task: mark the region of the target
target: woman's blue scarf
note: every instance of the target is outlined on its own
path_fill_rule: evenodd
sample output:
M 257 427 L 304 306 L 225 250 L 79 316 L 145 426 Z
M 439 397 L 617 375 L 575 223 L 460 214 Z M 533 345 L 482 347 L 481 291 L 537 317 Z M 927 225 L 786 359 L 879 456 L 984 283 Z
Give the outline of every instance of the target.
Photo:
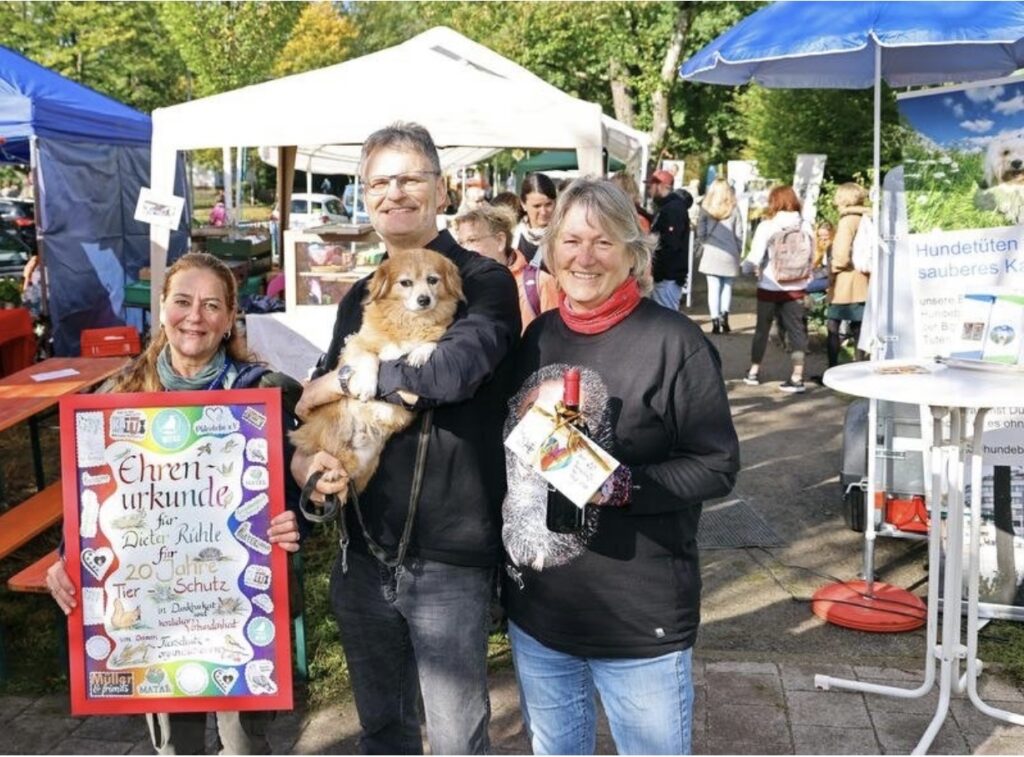
M 232 362 L 228 360 L 225 349 L 221 347 L 207 365 L 197 375 L 190 377 L 185 377 L 176 372 L 172 365 L 170 345 L 166 345 L 160 353 L 157 360 L 157 369 L 160 381 L 166 391 L 206 390 L 224 388 L 230 388 L 239 373 Z

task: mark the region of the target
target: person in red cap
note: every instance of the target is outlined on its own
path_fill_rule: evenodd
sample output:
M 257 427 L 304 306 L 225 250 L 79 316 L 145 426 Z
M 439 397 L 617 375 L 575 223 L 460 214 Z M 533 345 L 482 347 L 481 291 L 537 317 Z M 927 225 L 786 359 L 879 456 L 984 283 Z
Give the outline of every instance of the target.
M 655 251 L 652 271 L 654 282 L 654 289 L 651 295 L 652 299 L 667 308 L 678 311 L 683 290 L 688 277 L 688 260 L 690 223 L 688 213 L 693 200 L 687 193 L 686 197 L 672 191 L 674 178 L 667 170 L 657 170 L 650 176 L 647 183 L 654 202 L 656 212 L 650 230 L 658 235 L 658 243 Z

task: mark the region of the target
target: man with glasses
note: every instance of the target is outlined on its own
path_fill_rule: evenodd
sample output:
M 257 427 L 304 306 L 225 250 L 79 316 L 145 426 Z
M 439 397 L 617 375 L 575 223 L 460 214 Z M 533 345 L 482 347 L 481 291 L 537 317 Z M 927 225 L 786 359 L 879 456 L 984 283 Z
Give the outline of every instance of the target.
M 490 597 L 501 554 L 500 509 L 506 486 L 501 432 L 509 390 L 510 356 L 521 332 L 516 284 L 506 267 L 460 247 L 447 231 L 436 231 L 436 213 L 448 202 L 437 151 L 430 134 L 420 125 L 397 123 L 373 133 L 364 144 L 359 164 L 370 220 L 389 252 L 427 247 L 446 256 L 458 265 L 466 301 L 431 358 L 422 368 L 413 368 L 403 360 L 381 362 L 375 398 L 421 410 L 421 420 L 388 442 L 376 474 L 359 499 L 346 502 L 341 514 L 352 544 L 340 552 L 331 575 L 331 601 L 346 656 L 362 731 L 360 745 L 363 753 L 421 754 L 418 699 L 422 691 L 429 743 L 433 754 L 480 754 L 489 751 L 486 661 Z M 343 365 L 334 370 L 346 338 L 360 329 L 366 278 L 354 285 L 339 304 L 332 342 L 321 363 L 320 376 L 309 383 L 297 408 L 300 415 L 347 393 L 351 368 Z M 337 460 L 322 451 L 311 457 L 296 454 L 291 471 L 301 486 L 321 471 L 313 501 L 335 493 L 344 499 L 349 480 Z M 432 409 L 432 423 L 421 423 L 425 410 Z

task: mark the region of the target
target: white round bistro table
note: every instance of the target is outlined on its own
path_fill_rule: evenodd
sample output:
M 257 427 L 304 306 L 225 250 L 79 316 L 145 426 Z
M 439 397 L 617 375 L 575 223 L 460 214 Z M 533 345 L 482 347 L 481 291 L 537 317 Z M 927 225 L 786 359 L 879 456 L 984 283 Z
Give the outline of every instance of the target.
M 981 524 L 981 443 L 986 413 L 996 407 L 1024 407 L 1024 374 L 1011 368 L 953 366 L 931 360 L 887 360 L 846 364 L 829 369 L 824 375 L 824 384 L 837 391 L 859 397 L 928 406 L 933 419 L 930 495 L 928 604 L 924 680 L 915 690 L 816 675 L 815 687 L 855 690 L 904 698 L 923 698 L 932 688 L 939 668 L 939 700 L 935 714 L 912 754 L 926 754 L 948 713 L 951 693 L 967 690 L 971 703 L 987 716 L 1024 726 L 1022 715 L 995 708 L 982 701 L 977 690 L 977 678 L 982 666 L 977 656 L 979 581 L 979 535 Z M 962 607 L 964 502 L 966 485 L 970 485 L 970 540 L 968 552 L 968 600 L 966 646 L 961 643 Z M 940 587 L 941 503 L 945 502 L 948 547 L 945 557 L 944 586 Z M 940 600 L 944 608 L 941 633 L 937 623 Z M 949 436 L 943 434 L 943 420 L 949 416 Z M 960 677 L 960 659 L 966 659 L 966 673 Z M 967 419 L 973 413 L 970 429 Z

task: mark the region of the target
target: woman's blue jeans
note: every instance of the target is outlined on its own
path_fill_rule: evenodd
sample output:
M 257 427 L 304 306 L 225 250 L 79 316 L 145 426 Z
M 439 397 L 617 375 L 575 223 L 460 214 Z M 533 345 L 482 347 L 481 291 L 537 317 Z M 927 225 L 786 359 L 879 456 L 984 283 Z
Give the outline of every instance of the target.
M 721 276 L 706 274 L 709 315 L 712 319 L 721 317 L 723 313 L 730 313 L 732 291 L 733 277 Z
M 690 754 L 693 696 L 691 668 L 691 649 L 651 658 L 587 658 L 558 652 L 543 645 L 510 621 L 509 632 L 524 718 L 530 735 L 534 754 L 593 754 L 596 746 L 596 704 L 595 693 L 599 694 L 619 754 Z

